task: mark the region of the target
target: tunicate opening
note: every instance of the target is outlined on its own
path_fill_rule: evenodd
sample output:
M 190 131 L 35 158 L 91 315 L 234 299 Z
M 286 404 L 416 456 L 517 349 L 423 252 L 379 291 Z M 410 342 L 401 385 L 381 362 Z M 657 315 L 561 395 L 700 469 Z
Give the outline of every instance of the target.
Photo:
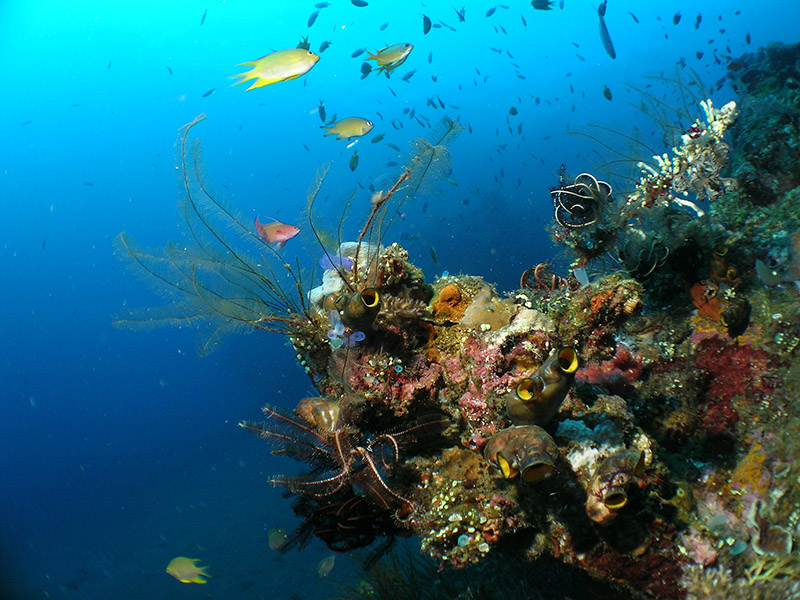
M 367 308 L 374 308 L 378 306 L 380 298 L 380 294 L 376 289 L 372 288 L 367 288 L 361 292 L 360 297 L 362 301 Z
M 557 358 L 560 369 L 565 373 L 574 373 L 578 367 L 578 359 L 577 354 L 573 348 L 563 348 L 559 353 Z
M 517 470 L 513 468 L 507 459 L 500 453 L 497 457 L 497 462 L 500 469 L 505 479 L 511 479 L 517 475 Z
M 360 331 L 355 331 L 350 335 L 350 339 L 351 341 L 356 343 L 364 340 L 366 336 L 364 332 Z
M 343 346 L 343 342 L 342 338 L 336 337 L 330 340 L 330 345 L 334 350 L 339 348 Z
M 524 402 L 529 401 L 537 395 L 540 394 L 543 388 L 543 381 L 538 377 L 534 378 L 528 378 L 524 379 L 517 385 L 516 392 L 518 398 Z
M 528 483 L 532 483 L 540 481 L 550 476 L 555 468 L 552 463 L 544 462 L 540 462 L 532 465 L 524 469 L 521 474 L 522 480 Z
M 627 502 L 627 497 L 625 493 L 621 491 L 616 492 L 612 492 L 607 495 L 603 498 L 603 502 L 606 507 L 612 510 L 617 510 L 625 506 Z

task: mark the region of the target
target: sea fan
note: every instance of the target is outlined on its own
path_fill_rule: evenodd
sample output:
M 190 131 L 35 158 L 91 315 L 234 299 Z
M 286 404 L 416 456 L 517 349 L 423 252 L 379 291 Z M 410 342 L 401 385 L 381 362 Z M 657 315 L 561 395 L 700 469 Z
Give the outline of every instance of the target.
M 312 321 L 305 303 L 304 286 L 299 266 L 289 265 L 274 248 L 263 243 L 244 223 L 243 217 L 214 195 L 205 184 L 201 167 L 199 141 L 189 148 L 189 134 L 194 126 L 206 118 L 202 114 L 182 128 L 177 145 L 181 180 L 185 194 L 181 207 L 188 244 L 168 244 L 162 253 L 148 252 L 138 247 L 127 234 L 121 233 L 114 244 L 118 254 L 160 294 L 173 303 L 162 308 L 133 310 L 116 321 L 114 325 L 139 329 L 167 325 L 204 325 L 210 330 L 200 343 L 199 354 L 211 352 L 222 333 L 259 328 L 286 334 L 292 333 Z M 276 263 L 289 274 L 290 286 L 286 288 L 271 263 Z M 239 240 L 244 240 L 250 249 L 243 248 Z

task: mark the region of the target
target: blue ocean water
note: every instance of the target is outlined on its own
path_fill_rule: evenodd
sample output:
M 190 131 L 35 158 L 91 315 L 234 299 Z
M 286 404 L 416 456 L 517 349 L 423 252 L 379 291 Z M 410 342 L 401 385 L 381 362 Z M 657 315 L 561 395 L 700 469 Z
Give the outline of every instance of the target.
M 645 77 L 694 70 L 711 88 L 718 107 L 736 96 L 724 80 L 728 60 L 774 41 L 797 42 L 800 6 L 796 1 L 673 3 L 610 2 L 605 19 L 618 56 L 613 61 L 603 49 L 598 31 L 597 1 L 565 0 L 563 10 L 535 11 L 529 3 L 372 1 L 360 9 L 347 0 L 333 0 L 308 27 L 314 2 L 30 2 L 7 0 L 0 5 L 0 149 L 2 358 L 0 365 L 0 589 L 7 598 L 188 598 L 203 593 L 216 598 L 324 597 L 335 591 L 317 578 L 317 563 L 330 553 L 320 544 L 282 557 L 267 548 L 267 531 L 296 524 L 288 502 L 266 482 L 267 476 L 288 467 L 235 425 L 241 419 L 257 419 L 263 402 L 289 407 L 312 389 L 281 336 L 260 332 L 228 338 L 217 353 L 198 359 L 193 329 L 134 332 L 113 328 L 112 321 L 127 308 L 163 303 L 113 255 L 112 239 L 125 230 L 143 246 L 157 248 L 180 236 L 174 144 L 180 127 L 202 112 L 209 117 L 194 131 L 203 141 L 206 180 L 249 219 L 261 214 L 300 225 L 303 235 L 286 248 L 308 262 L 320 259 L 302 223 L 306 192 L 319 165 L 334 161 L 319 202 L 333 227 L 351 191 L 360 189 L 352 211 L 355 223 L 368 211 L 367 187 L 397 172 L 386 163 L 404 161 L 386 142 L 402 149 L 445 115 L 470 127 L 451 145 L 452 174 L 410 205 L 389 237 L 400 240 L 429 278 L 444 271 L 480 274 L 503 290 L 516 288 L 520 272 L 556 253 L 545 228 L 553 216 L 548 187 L 556 184 L 561 162 L 574 173 L 593 169 L 603 148 L 577 131 L 595 134 L 594 123 L 628 134 L 637 128 L 650 145 L 666 151 L 629 84 L 657 96 L 665 83 Z M 317 65 L 302 78 L 247 92 L 228 77 L 243 70 L 235 65 L 297 44 L 306 35 L 314 51 L 330 40 Z M 361 80 L 359 47 L 372 51 L 401 41 L 415 44 L 409 59 L 388 79 L 375 73 Z M 317 109 L 322 100 L 329 116 L 363 116 L 375 122 L 374 132 L 354 145 L 324 137 Z M 200 557 L 213 577 L 205 587 L 182 585 L 164 573 L 166 563 L 176 555 Z M 440 26 L 423 35 L 422 14 Z M 355 148 L 361 160 L 354 172 L 347 165 Z M 340 558 L 331 577 L 349 568 Z M 453 9 L 467 8 L 462 23 Z M 402 111 L 413 108 L 420 122 Z

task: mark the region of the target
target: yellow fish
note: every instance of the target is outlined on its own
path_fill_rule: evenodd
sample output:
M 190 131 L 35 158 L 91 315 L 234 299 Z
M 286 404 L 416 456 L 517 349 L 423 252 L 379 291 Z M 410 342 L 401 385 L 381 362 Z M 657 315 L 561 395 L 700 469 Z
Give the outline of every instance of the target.
M 269 531 L 268 542 L 269 546 L 271 550 L 280 550 L 286 543 L 288 539 L 285 530 L 278 528 L 276 528 Z
M 362 136 L 370 132 L 373 128 L 373 123 L 366 119 L 359 117 L 351 117 L 336 121 L 330 126 L 321 126 L 321 128 L 328 130 L 325 136 L 333 135 L 337 135 L 339 140 L 354 137 Z
M 325 578 L 332 570 L 334 566 L 335 560 L 335 556 L 331 555 L 319 561 L 317 573 L 319 578 Z
M 234 86 L 253 79 L 257 80 L 247 89 L 250 90 L 282 81 L 294 79 L 308 72 L 319 60 L 319 56 L 312 51 L 302 48 L 294 48 L 274 52 L 256 60 L 242 63 L 236 66 L 252 66 L 252 69 L 244 73 L 232 76 L 241 78 Z
M 401 65 L 407 58 L 415 46 L 409 43 L 391 45 L 379 50 L 374 54 L 367 52 L 368 56 L 367 60 L 375 60 L 379 66 L 378 72 L 386 71 L 387 73 Z
M 208 581 L 202 577 L 211 577 L 203 570 L 209 567 L 199 567 L 195 564 L 201 559 L 193 559 L 179 556 L 172 559 L 166 568 L 166 572 L 182 583 L 193 583 L 204 584 Z

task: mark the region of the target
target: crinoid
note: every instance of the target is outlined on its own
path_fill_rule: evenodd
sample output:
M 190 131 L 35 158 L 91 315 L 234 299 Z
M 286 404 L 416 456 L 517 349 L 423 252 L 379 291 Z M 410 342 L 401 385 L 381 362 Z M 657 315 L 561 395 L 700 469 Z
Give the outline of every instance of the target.
M 294 494 L 318 498 L 333 496 L 343 490 L 351 489 L 381 509 L 394 510 L 401 518 L 413 509 L 412 500 L 403 495 L 392 486 L 391 479 L 399 460 L 402 448 L 416 441 L 421 433 L 435 429 L 441 422 L 433 419 L 417 420 L 404 430 L 381 433 L 365 433 L 340 416 L 330 428 L 313 426 L 277 407 L 265 406 L 263 411 L 267 418 L 265 423 L 241 422 L 239 426 L 258 435 L 273 444 L 273 454 L 288 456 L 312 466 L 311 472 L 297 476 L 278 476 L 271 479 L 272 483 L 285 487 Z M 357 403 L 359 398 L 345 397 L 341 402 L 348 404 Z M 347 408 L 339 414 L 346 414 Z
M 631 276 L 639 281 L 647 281 L 658 269 L 664 265 L 670 253 L 670 249 L 658 236 L 651 233 L 646 233 L 638 228 L 630 227 L 625 232 L 620 241 L 617 259 L 619 263 Z
M 551 266 L 547 263 L 539 263 L 535 267 L 530 268 L 523 272 L 520 281 L 520 288 L 536 290 L 541 292 L 550 293 L 567 289 L 576 289 L 580 284 L 574 277 L 571 279 L 565 278 L 552 273 Z
M 559 186 L 550 191 L 554 203 L 555 219 L 562 228 L 569 229 L 576 229 L 586 227 L 597 223 L 605 206 L 611 202 L 613 190 L 610 184 L 599 180 L 589 173 L 582 173 L 577 176 L 572 184 L 567 185 L 564 181 L 563 168 Z
M 393 546 L 396 537 L 404 537 L 410 535 L 410 531 L 404 529 L 390 510 L 379 508 L 362 496 L 359 496 L 350 488 L 322 498 L 298 496 L 292 506 L 295 515 L 302 519 L 301 524 L 290 534 L 281 549 L 284 553 L 294 548 L 303 549 L 314 536 L 322 541 L 333 552 L 348 552 L 363 548 L 371 548 L 367 559 L 371 561 L 376 560 Z

